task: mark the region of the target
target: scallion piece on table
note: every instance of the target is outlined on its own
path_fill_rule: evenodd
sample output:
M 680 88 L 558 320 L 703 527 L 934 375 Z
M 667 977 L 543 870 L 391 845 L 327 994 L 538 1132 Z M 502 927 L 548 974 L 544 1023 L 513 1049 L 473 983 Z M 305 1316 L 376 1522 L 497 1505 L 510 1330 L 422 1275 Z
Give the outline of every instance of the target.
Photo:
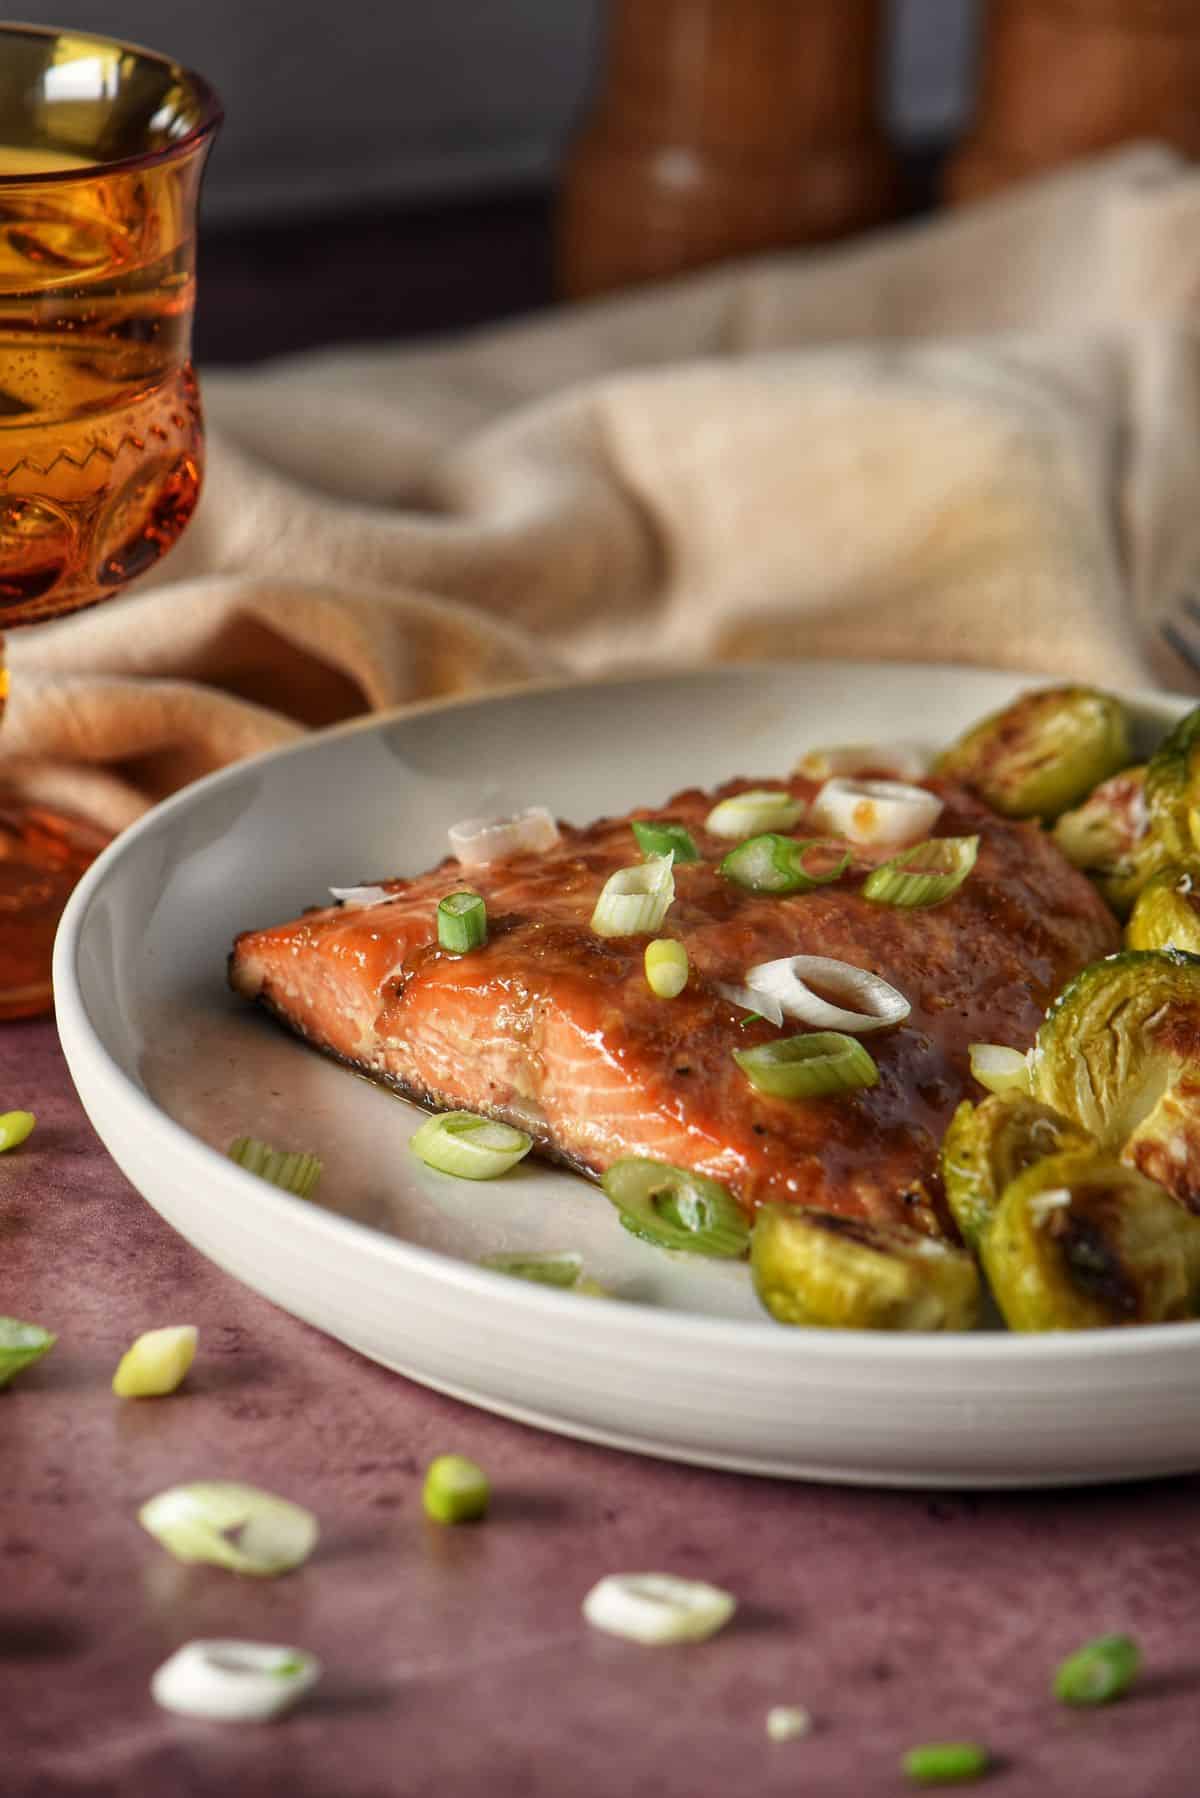
M 456 1454 L 447 1454 L 435 1458 L 428 1468 L 423 1489 L 423 1504 L 426 1515 L 442 1524 L 456 1524 L 481 1520 L 487 1513 L 491 1494 L 490 1483 L 485 1472 L 471 1460 Z
M 176 1325 L 153 1330 L 140 1335 L 122 1357 L 112 1381 L 112 1390 L 118 1397 L 135 1398 L 164 1396 L 175 1391 L 184 1379 L 194 1360 L 199 1333 L 194 1325 Z
M 0 1387 L 6 1386 L 15 1375 L 50 1351 L 58 1337 L 40 1326 L 13 1318 L 0 1316 Z
M 821 839 L 799 841 L 780 834 L 764 833 L 747 839 L 726 855 L 719 865 L 719 871 L 724 877 L 745 890 L 781 894 L 810 891 L 836 881 L 850 865 L 850 852 Z M 820 866 L 822 856 L 828 865 Z
M 455 954 L 464 954 L 483 946 L 487 940 L 487 916 L 485 902 L 479 894 L 469 891 L 459 891 L 446 896 L 439 902 L 437 909 L 437 925 L 439 945 L 442 949 Z
M 35 1115 L 29 1111 L 13 1110 L 0 1115 L 0 1153 L 22 1144 L 33 1131 L 36 1121 Z
M 934 906 L 948 898 L 964 883 L 975 864 L 979 843 L 977 836 L 934 838 L 918 844 L 887 861 L 871 873 L 862 889 L 864 897 L 875 902 L 901 908 L 921 908 Z
M 458 1111 L 433 1116 L 421 1125 L 410 1140 L 410 1149 L 427 1165 L 443 1173 L 479 1180 L 496 1178 L 513 1168 L 532 1148 L 532 1138 L 526 1133 L 506 1124 L 470 1113 Z
M 675 998 L 685 989 L 689 976 L 689 962 L 684 944 L 672 939 L 656 939 L 647 945 L 644 956 L 644 967 L 647 982 L 655 996 L 662 998 Z
M 626 1157 L 614 1162 L 601 1178 L 602 1189 L 618 1212 L 623 1226 L 635 1235 L 658 1246 L 718 1258 L 735 1258 L 745 1254 L 749 1245 L 749 1225 L 743 1211 L 726 1187 L 703 1175 L 648 1158 Z
M 988 1769 L 991 1758 L 988 1749 L 980 1744 L 965 1742 L 923 1744 L 911 1749 L 903 1756 L 902 1769 L 909 1779 L 922 1784 L 944 1784 L 977 1779 Z
M 791 828 L 804 813 L 805 806 L 784 789 L 751 789 L 721 801 L 706 815 L 705 828 L 712 834 L 728 838 L 743 838 L 764 832 L 785 831 Z
M 323 1668 L 313 1655 L 292 1647 L 237 1640 L 196 1640 L 183 1645 L 158 1668 L 151 1681 L 151 1694 L 161 1707 L 181 1715 L 216 1721 L 266 1721 L 285 1712 L 318 1682 Z
M 618 870 L 607 879 L 600 893 L 591 918 L 591 928 L 598 936 L 621 937 L 653 932 L 659 928 L 676 896 L 672 871 L 672 855 L 652 856 L 640 864 Z
M 669 820 L 652 821 L 634 820 L 631 826 L 637 844 L 644 856 L 660 856 L 672 855 L 675 864 L 695 863 L 702 859 L 692 836 L 685 826 Z
M 1139 1672 L 1141 1659 L 1137 1644 L 1127 1635 L 1111 1634 L 1092 1640 L 1063 1661 L 1056 1671 L 1053 1684 L 1054 1696 L 1064 1703 L 1075 1706 L 1104 1705 L 1127 1692 Z
M 586 1595 L 581 1606 L 584 1617 L 593 1627 L 649 1646 L 707 1639 L 728 1623 L 736 1609 L 736 1601 L 729 1592 L 704 1582 L 658 1573 L 605 1575 Z
M 316 1518 L 303 1508 L 257 1488 L 236 1482 L 202 1481 L 169 1488 L 143 1504 L 138 1514 L 142 1526 L 175 1558 L 185 1563 L 206 1562 L 236 1573 L 271 1578 L 294 1569 L 310 1556 L 319 1534 Z
M 813 1726 L 811 1714 L 801 1705 L 778 1705 L 770 1708 L 766 1716 L 766 1733 L 772 1742 L 780 1743 L 801 1738 L 810 1734 Z
M 879 1079 L 877 1066 L 865 1047 L 853 1037 L 839 1032 L 817 1031 L 733 1051 L 733 1057 L 756 1091 L 782 1098 L 812 1098 L 876 1086 Z
M 499 1253 L 483 1257 L 479 1265 L 534 1283 L 561 1289 L 571 1289 L 578 1285 L 582 1272 L 582 1257 L 574 1252 L 540 1254 L 517 1254 Z
M 1030 1093 L 1031 1071 L 1027 1055 L 1007 1046 L 985 1043 L 974 1043 L 969 1046 L 970 1069 L 975 1080 L 991 1093 L 1000 1094 L 1012 1091 Z
M 237 1138 L 231 1143 L 227 1152 L 230 1159 L 245 1170 L 294 1195 L 306 1199 L 312 1196 L 323 1171 L 323 1164 L 319 1157 L 304 1151 L 277 1150 L 259 1139 L 247 1136 Z

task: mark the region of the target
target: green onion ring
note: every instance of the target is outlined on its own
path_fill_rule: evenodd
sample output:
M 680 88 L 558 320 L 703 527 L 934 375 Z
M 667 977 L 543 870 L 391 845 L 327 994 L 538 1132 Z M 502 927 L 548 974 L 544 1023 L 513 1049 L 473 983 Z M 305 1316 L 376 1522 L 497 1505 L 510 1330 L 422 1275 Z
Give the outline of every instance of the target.
M 437 908 L 438 941 L 441 948 L 453 954 L 464 954 L 484 945 L 487 940 L 487 914 L 484 899 L 477 893 L 465 890 L 449 894 L 440 901 Z
M 900 908 L 922 908 L 934 906 L 948 898 L 962 885 L 975 865 L 980 838 L 975 836 L 932 838 L 907 849 L 875 869 L 864 884 L 862 896 L 872 901 Z
M 234 1139 L 227 1152 L 229 1158 L 242 1168 L 281 1189 L 301 1198 L 310 1198 L 322 1174 L 323 1164 L 319 1157 L 305 1151 L 277 1150 L 259 1139 L 247 1136 Z
M 429 1117 L 410 1138 L 409 1148 L 427 1165 L 443 1173 L 478 1180 L 495 1178 L 507 1172 L 529 1153 L 533 1139 L 524 1132 L 503 1123 L 463 1111 L 456 1111 Z
M 859 1040 L 842 1033 L 817 1031 L 733 1051 L 733 1057 L 757 1092 L 790 1099 L 817 1097 L 876 1086 L 880 1077 L 875 1062 Z
M 838 844 L 822 839 L 797 840 L 774 833 L 764 833 L 749 838 L 725 856 L 719 865 L 719 871 L 727 879 L 749 891 L 785 894 L 809 891 L 837 880 L 850 865 L 851 855 Z M 811 853 L 820 850 L 832 851 L 838 858 L 824 873 L 816 873 L 804 864 Z
M 633 820 L 630 827 L 643 856 L 663 856 L 672 853 L 675 865 L 698 862 L 701 858 L 693 837 L 686 827 L 672 820 L 647 821 Z
M 1054 1695 L 1063 1703 L 1078 1706 L 1091 1706 L 1107 1703 L 1122 1695 L 1134 1681 L 1140 1668 L 1140 1653 L 1136 1643 L 1126 1635 L 1114 1634 L 1098 1638 L 1086 1644 L 1061 1663 L 1056 1672 L 1053 1685 Z
M 635 1236 L 658 1246 L 718 1258 L 736 1258 L 745 1254 L 749 1245 L 749 1226 L 743 1211 L 726 1187 L 703 1175 L 648 1158 L 626 1157 L 614 1162 L 601 1178 L 602 1189 L 619 1213 L 621 1224 Z

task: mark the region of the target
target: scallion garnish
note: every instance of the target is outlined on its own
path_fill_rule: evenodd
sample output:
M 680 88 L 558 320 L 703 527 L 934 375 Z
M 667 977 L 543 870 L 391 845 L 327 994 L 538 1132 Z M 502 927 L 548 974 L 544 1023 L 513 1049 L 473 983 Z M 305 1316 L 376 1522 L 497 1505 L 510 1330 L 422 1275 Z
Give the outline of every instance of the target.
M 6 1386 L 16 1374 L 49 1352 L 58 1337 L 40 1326 L 13 1318 L 0 1316 L 0 1387 Z
M 989 1092 L 997 1094 L 1013 1091 L 1029 1093 L 1031 1084 L 1031 1071 L 1027 1054 L 1003 1045 L 983 1043 L 969 1044 L 969 1057 L 972 1076 Z
M 482 1257 L 481 1266 L 527 1281 L 560 1289 L 572 1289 L 578 1284 L 582 1273 L 582 1257 L 574 1252 L 540 1254 L 494 1254 Z
M 986 1771 L 990 1763 L 990 1754 L 986 1747 L 975 1743 L 957 1742 L 926 1744 L 912 1748 L 903 1756 L 902 1769 L 909 1779 L 921 1784 L 944 1784 L 976 1779 Z
M 975 864 L 980 838 L 976 836 L 928 839 L 890 859 L 872 872 L 862 888 L 864 897 L 875 902 L 902 908 L 932 907 L 950 897 L 965 881 Z
M 138 1398 L 164 1396 L 175 1391 L 191 1367 L 196 1351 L 198 1332 L 194 1325 L 177 1325 L 146 1332 L 137 1338 L 121 1359 L 112 1382 L 112 1391 L 121 1398 Z
M 850 853 L 840 849 L 840 845 L 817 839 L 799 841 L 776 833 L 764 833 L 750 838 L 726 855 L 719 865 L 719 870 L 726 879 L 749 891 L 785 894 L 809 891 L 837 880 L 850 864 Z M 832 859 L 826 867 L 811 865 L 822 856 Z
M 875 1086 L 879 1079 L 877 1066 L 863 1045 L 853 1037 L 842 1033 L 819 1031 L 733 1051 L 733 1057 L 756 1090 L 774 1096 L 793 1099 L 818 1097 Z
M 442 1524 L 457 1524 L 481 1520 L 486 1514 L 490 1501 L 490 1485 L 487 1476 L 479 1466 L 465 1457 L 455 1454 L 438 1456 L 429 1466 L 423 1488 L 423 1507 L 428 1516 Z
M 725 1186 L 701 1174 L 643 1157 L 628 1157 L 617 1160 L 602 1176 L 601 1187 L 618 1212 L 623 1226 L 635 1235 L 658 1246 L 718 1258 L 736 1258 L 748 1251 L 750 1230 L 744 1212 Z
M 158 1669 L 151 1679 L 151 1694 L 161 1707 L 181 1715 L 216 1721 L 266 1721 L 288 1710 L 319 1681 L 322 1669 L 316 1657 L 292 1647 L 237 1640 L 196 1640 L 181 1646 Z
M 854 780 L 834 777 L 826 781 L 813 801 L 811 816 L 817 826 L 857 844 L 898 846 L 927 836 L 942 809 L 942 801 L 928 790 L 903 782 L 888 780 Z
M 635 839 L 644 856 L 673 856 L 675 864 L 694 863 L 701 859 L 694 840 L 685 826 L 669 820 L 653 821 L 633 820 L 631 826 Z
M 682 943 L 672 939 L 656 939 L 647 945 L 644 956 L 644 965 L 647 982 L 655 996 L 663 998 L 675 998 L 685 989 L 689 976 L 689 965 L 687 953 Z
M 605 1575 L 587 1594 L 582 1604 L 583 1616 L 594 1628 L 647 1645 L 705 1640 L 723 1627 L 735 1613 L 737 1603 L 730 1593 L 707 1583 L 659 1573 Z
M 895 987 L 873 972 L 833 958 L 799 955 L 759 964 L 746 971 L 745 980 L 749 994 L 772 1000 L 783 1016 L 791 1017 L 816 1029 L 841 1031 L 853 1035 L 861 1035 L 901 1023 L 910 1015 L 911 1005 Z
M 323 1164 L 319 1157 L 304 1151 L 281 1151 L 258 1139 L 251 1137 L 239 1137 L 230 1144 L 227 1154 L 237 1165 L 283 1190 L 305 1199 L 310 1198 L 322 1174 Z
M 485 902 L 479 894 L 464 890 L 447 895 L 439 903 L 437 909 L 438 942 L 441 948 L 453 954 L 465 954 L 484 945 L 487 940 L 487 916 Z
M 473 1114 L 459 1111 L 433 1116 L 421 1125 L 410 1140 L 410 1149 L 426 1164 L 444 1173 L 477 1180 L 496 1178 L 513 1168 L 532 1148 L 532 1138 L 524 1132 L 503 1123 Z
M 762 832 L 785 831 L 791 828 L 804 813 L 804 805 L 784 789 L 751 789 L 719 802 L 706 816 L 705 827 L 712 834 L 728 838 L 745 838 Z
M 598 935 L 605 937 L 629 936 L 657 931 L 676 897 L 672 869 L 672 855 L 663 856 L 652 856 L 642 863 L 615 871 L 604 884 L 591 917 L 591 928 Z
M 813 1726 L 812 1716 L 805 1707 L 797 1705 L 775 1705 L 768 1710 L 765 1725 L 767 1735 L 772 1742 L 780 1743 L 804 1737 L 811 1733 Z
M 32 1112 L 21 1110 L 13 1110 L 0 1115 L 0 1153 L 20 1145 L 27 1139 L 35 1127 L 36 1119 Z
M 310 1556 L 318 1537 L 318 1525 L 310 1511 L 254 1487 L 235 1482 L 206 1481 L 169 1488 L 145 1503 L 137 1514 L 142 1525 L 175 1558 L 186 1563 L 205 1562 L 238 1573 L 271 1578 L 294 1568 Z
M 1091 1641 L 1063 1661 L 1057 1670 L 1053 1684 L 1054 1695 L 1063 1703 L 1078 1706 L 1100 1705 L 1112 1701 L 1127 1691 L 1139 1672 L 1141 1659 L 1137 1644 L 1126 1634 L 1110 1634 Z

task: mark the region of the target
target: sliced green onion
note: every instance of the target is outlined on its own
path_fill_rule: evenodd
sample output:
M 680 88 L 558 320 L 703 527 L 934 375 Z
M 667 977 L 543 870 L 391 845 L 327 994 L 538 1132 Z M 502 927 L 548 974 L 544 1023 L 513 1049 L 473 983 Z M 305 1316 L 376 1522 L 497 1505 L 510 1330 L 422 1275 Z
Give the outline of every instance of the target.
M 689 976 L 689 965 L 687 953 L 683 944 L 673 939 L 654 939 L 646 948 L 644 958 L 646 981 L 655 995 L 662 998 L 675 998 L 685 989 Z
M 506 1124 L 466 1112 L 456 1111 L 431 1117 L 413 1134 L 408 1147 L 426 1164 L 444 1173 L 480 1180 L 498 1177 L 513 1168 L 532 1148 L 532 1137 Z
M 804 1707 L 795 1705 L 778 1705 L 770 1708 L 766 1716 L 766 1733 L 771 1741 L 779 1743 L 804 1737 L 811 1733 L 813 1725 L 811 1714 Z
M 759 833 L 790 829 L 804 813 L 805 806 L 784 789 L 752 789 L 719 802 L 710 812 L 705 821 L 705 827 L 710 833 L 726 838 L 745 838 Z
M 584 1618 L 596 1628 L 649 1646 L 706 1639 L 723 1627 L 735 1613 L 736 1601 L 728 1592 L 708 1584 L 661 1573 L 609 1574 L 594 1585 L 581 1603 Z
M 236 1640 L 196 1640 L 183 1645 L 158 1668 L 151 1680 L 151 1695 L 161 1707 L 181 1715 L 217 1721 L 266 1721 L 287 1711 L 318 1682 L 323 1668 L 317 1658 L 293 1647 Z
M 602 1176 L 601 1187 L 620 1215 L 621 1222 L 632 1234 L 662 1247 L 720 1258 L 734 1258 L 743 1255 L 749 1247 L 749 1226 L 744 1213 L 727 1188 L 706 1176 L 647 1158 L 629 1157 L 616 1161 Z
M 245 1170 L 262 1178 L 277 1187 L 305 1199 L 311 1197 L 322 1174 L 323 1164 L 319 1157 L 305 1151 L 281 1151 L 258 1139 L 251 1137 L 239 1137 L 231 1143 L 227 1152 L 230 1159 Z
M 35 1324 L 23 1322 L 15 1318 L 0 1316 L 0 1387 L 6 1386 L 15 1375 L 50 1351 L 57 1339 L 56 1335 Z
M 903 1772 L 913 1781 L 923 1784 L 953 1783 L 977 1778 L 987 1771 L 991 1758 L 987 1748 L 976 1743 L 959 1742 L 926 1744 L 912 1748 L 902 1757 Z
M 771 1000 L 780 1013 L 815 1028 L 861 1035 L 903 1022 L 911 1012 L 910 1002 L 883 978 L 866 969 L 829 957 L 796 955 L 756 965 L 745 972 L 746 988 L 753 996 Z M 847 1005 L 832 1003 L 845 998 Z
M 1053 1684 L 1054 1696 L 1064 1703 L 1077 1706 L 1099 1705 L 1112 1701 L 1126 1692 L 1140 1671 L 1141 1656 L 1137 1645 L 1128 1635 L 1112 1634 L 1091 1641 L 1063 1661 L 1056 1671 Z
M 122 1357 L 112 1381 L 112 1390 L 119 1397 L 134 1398 L 164 1396 L 176 1390 L 191 1367 L 197 1347 L 198 1333 L 195 1325 L 177 1325 L 154 1330 L 140 1335 Z
M 591 917 L 591 928 L 598 936 L 621 937 L 657 931 L 675 898 L 671 854 L 664 856 L 652 856 L 642 863 L 615 871 L 604 884 Z
M 927 836 L 942 809 L 942 801 L 924 788 L 889 779 L 861 780 L 834 777 L 826 781 L 813 801 L 811 815 L 818 827 L 859 845 L 898 846 Z
M 691 834 L 685 826 L 669 820 L 653 821 L 634 820 L 631 825 L 635 839 L 644 856 L 673 856 L 675 864 L 694 863 L 702 859 Z
M 876 1064 L 863 1045 L 853 1037 L 839 1032 L 819 1031 L 732 1051 L 734 1059 L 757 1091 L 784 1098 L 810 1098 L 876 1086 L 879 1076 Z
M 821 839 L 797 840 L 779 834 L 767 833 L 751 837 L 725 856 L 719 865 L 720 874 L 735 884 L 749 891 L 785 894 L 808 891 L 837 880 L 851 863 L 850 851 L 839 851 L 840 846 Z M 837 858 L 823 871 L 807 866 L 808 861 L 820 851 Z
M 997 1094 L 1013 1091 L 1030 1093 L 1031 1072 L 1026 1054 L 1006 1046 L 983 1043 L 969 1044 L 970 1069 L 974 1079 L 989 1092 Z
M 175 1558 L 186 1563 L 208 1563 L 237 1573 L 270 1578 L 294 1569 L 310 1556 L 319 1535 L 316 1519 L 305 1509 L 252 1486 L 234 1482 L 208 1481 L 168 1488 L 144 1504 L 138 1514 L 140 1523 Z
M 511 1276 L 535 1283 L 568 1290 L 577 1286 L 582 1272 L 582 1257 L 574 1251 L 554 1254 L 495 1254 L 483 1257 L 479 1265 Z
M 0 1153 L 22 1144 L 29 1136 L 35 1127 L 36 1119 L 33 1113 L 20 1109 L 0 1114 Z
M 487 1513 L 491 1494 L 490 1483 L 485 1473 L 477 1464 L 456 1453 L 438 1456 L 428 1467 L 423 1489 L 423 1507 L 429 1517 L 443 1524 L 455 1524 L 481 1520 Z
M 455 954 L 464 954 L 484 945 L 487 940 L 487 916 L 485 902 L 479 894 L 468 891 L 459 891 L 446 896 L 439 903 L 437 909 L 438 942 L 441 948 Z
M 862 890 L 866 899 L 900 908 L 923 908 L 941 903 L 961 886 L 975 865 L 980 838 L 976 836 L 928 839 L 890 859 L 872 872 Z

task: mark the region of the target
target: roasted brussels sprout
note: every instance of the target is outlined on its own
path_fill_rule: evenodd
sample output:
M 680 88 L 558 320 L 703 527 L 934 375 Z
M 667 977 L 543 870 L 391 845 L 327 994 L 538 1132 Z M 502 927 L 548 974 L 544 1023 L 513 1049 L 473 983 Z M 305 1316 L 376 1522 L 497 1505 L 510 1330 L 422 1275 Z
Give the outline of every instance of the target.
M 958 779 L 975 789 L 996 810 L 1008 816 L 1052 819 L 1076 804 L 1097 785 L 1129 763 L 1132 754 L 1125 710 L 1115 698 L 1086 687 L 1068 687 L 1030 692 L 972 728 L 937 759 L 933 772 Z
M 972 1257 L 934 1238 L 911 1231 L 799 1207 L 769 1204 L 759 1211 L 751 1237 L 751 1269 L 757 1296 L 774 1318 L 785 1324 L 892 1330 L 966 1330 L 976 1321 L 981 1287 Z
M 1167 1091 L 1130 1135 L 1121 1151 L 1121 1160 L 1156 1182 L 1191 1211 L 1200 1214 L 1200 1082 L 1185 1077 Z
M 1005 1189 L 1016 1177 L 1038 1161 L 1067 1149 L 1085 1149 L 1094 1145 L 1088 1133 L 1046 1105 L 1017 1092 L 991 1096 L 976 1106 L 966 1100 L 959 1106 L 943 1138 L 941 1168 L 947 1202 L 966 1244 L 975 1248 Z
M 1149 812 L 1145 797 L 1146 767 L 1131 767 L 1100 784 L 1080 807 L 1060 815 L 1052 831 L 1055 843 L 1069 861 L 1092 878 L 1111 907 L 1121 916 L 1126 916 L 1140 891 L 1170 859 L 1165 843 L 1151 832 Z
M 1200 1292 L 1200 1223 L 1153 1182 L 1131 1169 L 1090 1152 L 1068 1151 L 1039 1162 L 1007 1186 L 979 1248 L 995 1301 L 1010 1328 L 1026 1332 L 1177 1321 L 1194 1316 Z
M 1194 872 L 1176 865 L 1164 869 L 1149 881 L 1137 898 L 1125 934 L 1126 945 L 1131 949 L 1154 950 L 1173 948 L 1200 955 L 1200 870 Z
M 1185 1076 L 1200 1076 L 1200 958 L 1173 950 L 1161 951 L 1125 951 L 1089 965 L 1069 983 L 1049 1011 L 1039 1031 L 1031 1059 L 1031 1094 L 1095 1136 L 1106 1151 L 1117 1153 L 1170 1086 Z
M 1200 710 L 1199 706 L 1181 719 L 1156 750 L 1147 767 L 1145 793 L 1152 835 L 1163 844 L 1171 860 L 1185 863 L 1193 859 L 1200 850 Z

